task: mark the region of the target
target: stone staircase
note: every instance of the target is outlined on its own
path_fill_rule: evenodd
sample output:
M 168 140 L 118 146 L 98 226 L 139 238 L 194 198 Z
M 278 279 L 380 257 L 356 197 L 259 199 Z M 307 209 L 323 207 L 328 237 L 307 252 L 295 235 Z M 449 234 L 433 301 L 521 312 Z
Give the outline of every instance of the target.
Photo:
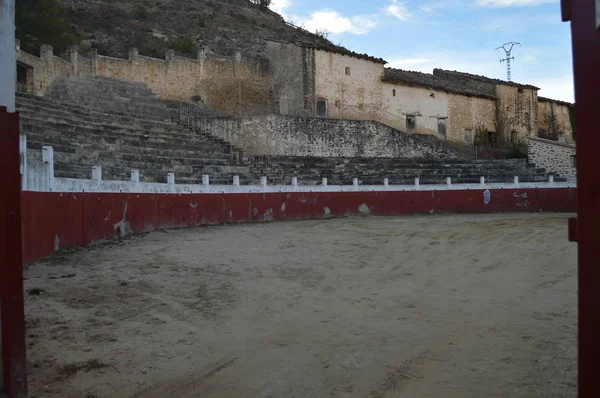
M 239 175 L 241 184 L 257 183 L 259 177 L 254 175 L 248 166 L 239 163 L 229 154 L 226 145 L 214 142 L 204 134 L 199 134 L 168 120 L 167 112 L 160 116 L 159 108 L 160 100 L 156 99 L 151 103 L 128 106 L 115 111 L 103 101 L 96 98 L 78 103 L 62 98 L 50 97 L 44 98 L 17 93 L 17 108 L 21 114 L 21 131 L 27 135 L 29 150 L 40 150 L 43 145 L 50 145 L 54 148 L 55 172 L 56 177 L 77 178 L 91 178 L 92 165 L 101 165 L 103 169 L 103 178 L 109 180 L 128 180 L 132 169 L 139 169 L 141 182 L 166 182 L 167 173 L 174 171 L 177 183 L 199 184 L 202 174 L 209 174 L 213 183 L 230 184 L 234 175 Z M 114 83 L 99 84 L 102 99 L 105 93 L 110 92 L 106 86 L 116 86 L 120 95 L 126 95 L 128 84 L 123 82 Z M 137 83 L 132 83 L 131 92 L 145 92 Z M 61 82 L 61 87 L 74 84 Z M 88 95 L 93 98 L 96 92 L 92 91 Z M 103 82 L 107 79 L 97 79 Z
M 300 157 L 271 157 L 256 159 L 252 168 L 256 175 L 267 175 L 270 184 L 289 184 L 292 177 L 297 177 L 300 185 L 320 185 L 323 178 L 328 178 L 328 185 L 351 185 L 354 178 L 358 178 L 360 184 L 371 185 L 380 185 L 386 177 L 390 184 L 399 185 L 412 185 L 416 177 L 420 178 L 420 184 L 444 184 L 447 177 L 451 177 L 453 183 L 480 183 L 480 177 L 485 177 L 487 183 L 510 183 L 514 181 L 514 176 L 518 176 L 520 182 L 539 182 L 548 181 L 548 176 L 544 170 L 527 163 L 522 159 L 500 160 L 447 160 L 443 161 L 410 159 L 370 158 L 322 158 Z M 567 180 L 559 178 L 554 178 L 558 182 Z
M 96 111 L 101 112 L 155 120 L 169 120 L 173 114 L 168 108 L 166 103 L 158 98 L 154 92 L 145 84 L 137 82 L 125 81 L 92 75 L 83 75 L 75 77 L 64 78 L 56 82 L 51 86 L 46 94 L 46 98 L 74 103 L 88 107 Z

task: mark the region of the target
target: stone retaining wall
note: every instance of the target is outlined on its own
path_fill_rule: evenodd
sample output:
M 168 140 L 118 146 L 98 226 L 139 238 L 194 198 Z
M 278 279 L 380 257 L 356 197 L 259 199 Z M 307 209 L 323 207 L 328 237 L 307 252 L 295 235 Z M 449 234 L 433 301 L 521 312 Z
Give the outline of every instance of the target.
M 561 143 L 560 142 L 537 138 L 528 138 L 528 154 L 529 162 L 533 163 L 538 167 L 545 168 L 548 173 L 555 173 L 565 178 L 569 181 L 576 181 L 576 171 L 575 162 L 576 150 L 575 146 Z

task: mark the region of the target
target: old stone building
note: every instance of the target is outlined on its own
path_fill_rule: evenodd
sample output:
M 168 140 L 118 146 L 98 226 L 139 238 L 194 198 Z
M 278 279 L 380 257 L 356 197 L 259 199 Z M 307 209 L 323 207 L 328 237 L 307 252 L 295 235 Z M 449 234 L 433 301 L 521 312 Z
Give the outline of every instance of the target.
M 430 74 L 396 69 L 386 68 L 382 85 L 387 114 L 393 113 L 402 115 L 405 119 L 407 132 L 411 129 L 417 133 L 434 135 L 443 140 L 449 140 L 468 144 L 472 143 L 475 129 L 482 126 L 489 131 L 493 131 L 493 112 L 495 100 L 494 96 L 484 91 L 464 87 Z
M 288 115 L 359 120 L 375 120 L 405 132 L 434 135 L 443 140 L 449 140 L 471 145 L 477 132 L 484 133 L 488 140 L 499 140 L 501 135 L 505 142 L 517 142 L 537 134 L 539 120 L 537 87 L 460 72 L 436 69 L 431 74 L 387 68 L 384 60 L 365 55 L 325 48 L 307 48 L 291 43 L 267 42 L 267 54 L 274 83 L 274 94 L 280 113 Z M 561 121 L 565 113 L 561 108 Z
M 494 127 L 492 131 L 497 134 L 503 133 L 511 141 L 520 140 L 535 134 L 537 130 L 537 92 L 539 88 L 533 86 L 484 77 L 467 73 L 438 69 L 434 69 L 433 75 L 454 85 L 462 87 L 467 90 L 484 94 L 496 100 L 493 118 Z M 499 129 L 505 131 L 495 131 Z
M 382 106 L 381 83 L 385 61 L 380 59 L 339 49 L 329 49 L 301 46 L 291 43 L 270 41 L 265 44 L 274 86 L 274 93 L 281 114 L 287 115 L 334 118 L 357 120 L 375 118 L 374 113 Z
M 216 55 L 207 48 L 201 49 L 195 59 L 175 56 L 172 51 L 167 52 L 164 59 L 145 57 L 132 48 L 127 59 L 103 56 L 92 50 L 86 57 L 71 49 L 63 58 L 55 56 L 51 46 L 42 46 L 40 57 L 17 50 L 19 89 L 42 96 L 53 83 L 66 77 L 88 74 L 145 83 L 163 99 L 174 100 L 199 99 L 217 113 L 227 115 L 262 115 L 276 113 L 281 115 L 356 120 L 374 120 L 401 131 L 435 136 L 440 139 L 471 145 L 479 132 L 491 141 L 502 135 L 506 142 L 516 142 L 538 134 L 545 138 L 564 137 L 571 143 L 574 139 L 570 119 L 571 104 L 537 97 L 538 87 L 436 68 L 432 74 L 386 68 L 386 60 L 352 52 L 339 47 L 312 47 L 268 40 L 265 45 L 266 60 L 240 56 L 230 57 Z
M 567 143 L 575 143 L 575 139 L 572 124 L 572 113 L 574 107 L 572 103 L 565 102 L 542 97 L 538 97 L 538 136 L 542 138 L 547 138 L 557 140 L 563 137 Z

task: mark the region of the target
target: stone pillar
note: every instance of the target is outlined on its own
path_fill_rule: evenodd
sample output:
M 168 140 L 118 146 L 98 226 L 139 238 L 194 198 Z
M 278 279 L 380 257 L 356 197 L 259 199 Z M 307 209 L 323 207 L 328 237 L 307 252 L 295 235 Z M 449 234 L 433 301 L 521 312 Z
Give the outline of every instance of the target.
M 102 166 L 98 165 L 92 167 L 92 180 L 97 181 L 101 181 L 102 179 Z
M 76 47 L 72 46 L 67 49 L 68 55 L 68 59 L 71 64 L 71 71 L 74 76 L 78 76 L 79 74 L 78 59 L 78 52 Z
M 54 161 L 53 146 L 43 146 L 42 149 L 42 162 L 48 165 L 48 175 L 47 179 L 48 185 L 48 190 L 53 193 L 55 184 L 54 177 Z
M 49 64 L 52 64 L 53 60 L 53 48 L 51 45 L 45 44 L 40 46 L 40 58 Z
M 129 51 L 129 61 L 133 61 L 137 60 L 139 53 L 137 48 L 130 48 Z
M 96 48 L 92 48 L 91 50 L 90 48 L 89 56 L 92 61 L 92 71 L 91 71 L 94 75 L 97 74 L 98 64 L 98 51 Z
M 175 58 L 175 51 L 170 49 L 166 51 L 165 58 L 166 62 L 169 63 L 173 62 Z

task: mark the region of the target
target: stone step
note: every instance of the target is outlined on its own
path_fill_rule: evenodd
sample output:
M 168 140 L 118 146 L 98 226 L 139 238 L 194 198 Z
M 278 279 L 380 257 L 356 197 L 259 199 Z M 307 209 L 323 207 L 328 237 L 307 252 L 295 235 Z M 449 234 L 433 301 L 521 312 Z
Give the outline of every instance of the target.
M 100 165 L 104 168 L 117 168 L 125 170 L 137 169 L 141 172 L 160 171 L 165 173 L 172 172 L 179 174 L 185 174 L 201 176 L 203 174 L 219 174 L 223 173 L 228 174 L 240 174 L 245 175 L 250 174 L 248 169 L 241 166 L 220 165 L 212 163 L 199 161 L 194 163 L 186 164 L 148 162 L 127 160 L 115 157 L 111 158 L 100 158 L 96 159 L 88 158 L 81 158 L 72 154 L 59 152 L 54 154 L 55 158 L 55 167 L 68 168 L 70 164 L 85 166 L 91 171 L 92 165 Z
M 132 87 L 149 90 L 153 92 L 147 84 L 141 82 L 126 80 L 117 79 L 98 75 L 88 74 L 83 74 L 78 76 L 78 80 L 82 82 L 91 82 L 108 86 L 123 87 Z
M 61 178 L 91 179 L 91 170 L 84 165 L 59 163 L 55 165 L 55 176 Z M 240 185 L 257 184 L 258 180 L 252 176 L 226 173 L 209 173 L 211 184 L 233 185 L 232 184 L 234 174 L 240 177 Z M 131 173 L 131 168 L 107 167 L 103 167 L 102 171 L 103 175 L 103 180 L 112 181 L 130 181 Z M 140 182 L 148 182 L 167 183 L 167 174 L 172 171 L 165 172 L 164 170 L 140 170 Z M 176 173 L 175 178 L 176 184 L 192 184 L 199 185 L 202 181 L 202 175 L 195 173 Z
M 23 117 L 31 119 L 58 121 L 76 125 L 84 123 L 88 123 L 118 127 L 130 128 L 148 131 L 176 131 L 181 134 L 190 134 L 192 133 L 182 129 L 176 124 L 171 122 L 160 122 L 144 119 L 139 119 L 123 117 L 116 118 L 115 115 L 110 115 L 98 113 L 93 113 L 87 114 L 76 112 L 69 112 L 61 110 L 49 109 L 37 106 L 27 106 L 17 105 L 17 109 Z
M 49 89 L 46 95 L 48 98 L 57 99 L 64 98 L 74 100 L 86 99 L 107 100 L 115 98 L 146 104 L 161 106 L 167 110 L 167 104 L 161 100 L 152 92 L 147 93 L 142 91 L 125 89 L 121 90 L 117 89 L 116 90 L 99 87 L 92 85 L 80 85 L 66 84 L 58 87 L 53 87 Z
M 72 140 L 67 137 L 58 137 L 46 140 L 39 140 L 41 137 L 32 136 L 28 136 L 28 149 L 40 149 L 44 145 L 51 145 L 55 151 L 70 153 L 78 153 L 83 154 L 104 151 L 127 153 L 136 155 L 155 156 L 173 157 L 178 158 L 205 158 L 216 162 L 231 163 L 230 156 L 227 156 L 207 150 L 174 149 L 154 148 L 141 146 L 119 145 L 110 143 L 96 142 L 80 142 L 73 146 Z
M 143 83 L 132 82 L 120 80 L 108 80 L 84 77 L 71 77 L 62 79 L 56 82 L 50 87 L 49 91 L 68 88 L 80 92 L 92 89 L 94 93 L 101 92 L 119 92 L 131 94 L 145 95 L 151 97 L 156 97 L 156 95 L 152 89 Z
M 114 113 L 91 108 L 82 104 L 69 101 L 50 99 L 46 97 L 40 97 L 29 94 L 18 92 L 16 97 L 17 103 L 25 104 L 33 102 L 47 106 L 68 111 L 74 109 L 79 109 L 80 111 L 84 111 L 114 115 Z M 165 119 L 164 115 L 157 115 L 139 114 L 123 112 L 119 112 L 119 116 L 129 117 L 139 119 L 153 120 L 164 121 Z
M 49 121 L 45 122 L 28 118 L 22 118 L 21 123 L 22 132 L 40 141 L 47 142 L 50 146 L 55 137 L 70 137 L 74 143 L 90 141 L 123 145 L 128 145 L 170 149 L 185 148 L 192 150 L 208 150 L 221 156 L 226 156 L 221 147 L 213 144 L 205 139 L 198 137 L 181 136 L 177 134 L 164 134 L 150 133 L 146 134 L 139 130 L 102 126 L 102 130 L 90 127 L 69 125 L 71 124 Z

